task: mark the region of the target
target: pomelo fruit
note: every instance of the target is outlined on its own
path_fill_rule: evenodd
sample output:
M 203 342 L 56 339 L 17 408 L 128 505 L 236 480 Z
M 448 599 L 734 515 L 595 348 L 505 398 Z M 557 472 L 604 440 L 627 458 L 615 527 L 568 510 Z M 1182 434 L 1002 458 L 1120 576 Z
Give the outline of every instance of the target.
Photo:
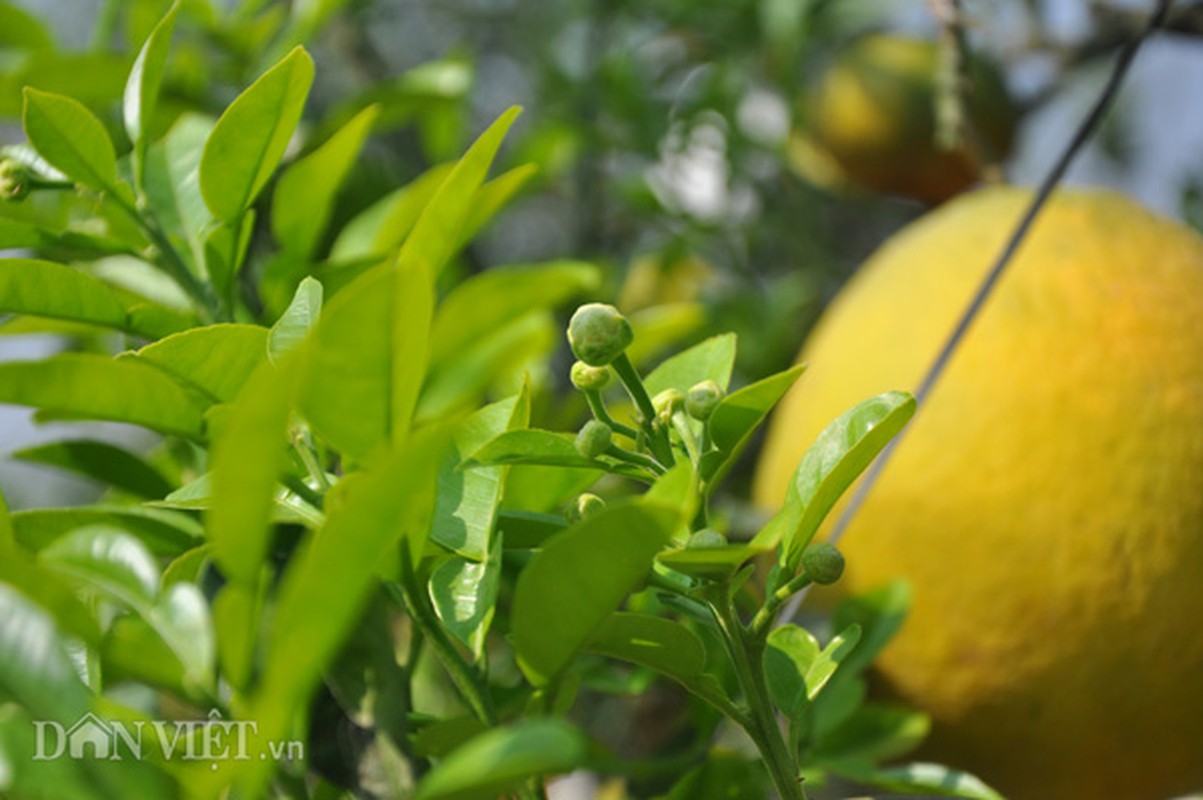
M 848 564 L 840 591 L 856 594 L 900 576 L 911 582 L 915 601 L 904 628 L 879 659 L 878 673 L 886 690 L 933 715 L 933 734 L 924 754 L 973 771 L 1017 800 L 1155 799 L 1203 787 L 1203 239 L 1183 225 L 1157 217 L 1119 194 L 1061 190 L 1042 213 L 841 542 Z M 824 425 L 861 399 L 889 389 L 914 389 L 1032 197 L 1028 190 L 998 187 L 972 192 L 937 209 L 897 234 L 868 261 L 827 310 L 801 355 L 811 366 L 772 421 L 756 479 L 755 499 L 769 510 L 779 506 L 794 467 Z

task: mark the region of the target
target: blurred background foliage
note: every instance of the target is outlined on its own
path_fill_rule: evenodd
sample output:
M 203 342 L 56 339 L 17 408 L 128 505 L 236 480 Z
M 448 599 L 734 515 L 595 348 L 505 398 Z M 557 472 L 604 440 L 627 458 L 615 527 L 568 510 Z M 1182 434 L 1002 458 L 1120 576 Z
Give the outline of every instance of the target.
M 333 234 L 370 208 L 384 214 L 397 190 L 455 155 L 510 103 L 526 107 L 502 155 L 502 166 L 536 165 L 507 211 L 467 248 L 447 281 L 497 265 L 570 257 L 600 264 L 605 278 L 594 299 L 615 301 L 641 325 L 641 341 L 677 346 L 725 329 L 740 333 L 737 383 L 787 366 L 818 313 L 860 261 L 894 231 L 939 199 L 930 192 L 880 193 L 844 176 L 817 139 L 822 77 L 866 34 L 885 32 L 937 41 L 941 35 L 940 0 L 334 0 L 184 0 L 156 123 L 163 133 L 197 114 L 215 116 L 242 88 L 296 43 L 306 43 L 318 61 L 317 80 L 292 157 L 304 156 L 365 105 L 381 106 L 373 135 L 347 182 L 315 260 L 301 264 L 272 260 L 247 278 L 250 297 L 272 315 L 306 271 L 321 277 L 344 265 Z M 974 59 L 993 63 L 1014 101 L 994 103 L 1007 135 L 987 173 L 1032 183 L 1058 154 L 1072 122 L 1097 91 L 1114 46 L 1139 25 L 1148 4 L 1067 0 L 965 0 L 966 44 Z M 165 0 L 2 0 L 0 4 L 0 128 L 5 142 L 20 142 L 20 89 L 24 84 L 72 95 L 101 115 L 122 150 L 118 102 L 134 52 L 169 5 Z M 1203 62 L 1182 36 L 1157 41 L 1073 180 L 1118 185 L 1164 211 L 1199 218 L 1203 115 L 1197 86 L 1168 79 Z M 95 210 L 75 194 L 40 192 L 26 204 L 0 204 L 0 214 L 97 239 L 57 238 L 54 248 L 103 246 L 103 232 L 76 227 Z M 1179 3 L 1172 27 L 1189 35 L 1202 26 L 1203 4 Z M 929 97 L 917 99 L 920 136 L 936 138 L 940 108 Z M 261 213 L 252 249 L 270 250 L 269 216 Z M 893 115 L 882 123 L 891 131 L 906 127 Z

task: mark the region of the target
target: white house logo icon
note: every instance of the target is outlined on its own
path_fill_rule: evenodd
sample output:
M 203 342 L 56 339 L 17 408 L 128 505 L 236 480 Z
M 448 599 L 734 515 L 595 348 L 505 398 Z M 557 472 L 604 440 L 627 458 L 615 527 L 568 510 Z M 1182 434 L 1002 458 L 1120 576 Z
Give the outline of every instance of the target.
M 89 712 L 66 731 L 67 748 L 72 759 L 81 759 L 89 757 L 96 759 L 109 759 L 115 751 L 113 730 L 108 724 Z

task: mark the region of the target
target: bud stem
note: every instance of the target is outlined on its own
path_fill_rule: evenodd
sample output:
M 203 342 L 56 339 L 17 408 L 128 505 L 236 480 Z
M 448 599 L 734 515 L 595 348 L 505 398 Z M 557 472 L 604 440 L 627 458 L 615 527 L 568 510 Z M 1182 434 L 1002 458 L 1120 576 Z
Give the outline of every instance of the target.
M 638 431 L 614 420 L 606 409 L 600 392 L 589 390 L 582 390 L 584 395 L 595 418 L 609 426 L 614 432 L 628 438 L 633 441 L 638 441 Z
M 666 430 L 653 428 L 652 422 L 656 417 L 656 411 L 639 375 L 625 352 L 617 357 L 611 364 L 643 418 L 642 428 L 647 432 L 648 446 L 657 460 L 669 467 L 676 463 Z

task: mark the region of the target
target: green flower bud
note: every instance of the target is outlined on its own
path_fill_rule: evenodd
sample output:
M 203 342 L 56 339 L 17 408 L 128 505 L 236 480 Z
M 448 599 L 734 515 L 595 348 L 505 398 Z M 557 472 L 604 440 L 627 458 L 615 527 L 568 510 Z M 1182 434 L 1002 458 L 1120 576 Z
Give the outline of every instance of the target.
M 671 417 L 671 415 L 684 406 L 685 400 L 685 394 L 676 388 L 670 388 L 662 391 L 655 396 L 652 400 L 653 407 L 658 415 L 663 418 Z
M 579 391 L 602 391 L 607 388 L 611 380 L 611 373 L 608 367 L 596 367 L 588 365 L 581 361 L 575 361 L 572 366 L 570 375 L 573 384 Z
M 803 552 L 801 559 L 802 566 L 806 573 L 815 584 L 823 585 L 832 584 L 840 578 L 844 570 L 845 562 L 844 557 L 836 547 L 826 542 L 821 542 L 809 545 Z
M 725 547 L 728 543 L 727 538 L 720 532 L 712 528 L 704 528 L 691 534 L 685 545 L 686 549 L 699 549 Z
M 577 498 L 574 506 L 572 515 L 577 520 L 582 520 L 592 516 L 604 510 L 606 505 L 604 500 L 595 494 L 589 493 L 583 493 Z
M 33 173 L 22 163 L 14 159 L 2 159 L 0 163 L 0 200 L 20 201 L 26 198 L 32 190 L 32 183 Z
M 575 442 L 576 448 L 580 454 L 589 459 L 596 458 L 602 454 L 610 447 L 612 439 L 612 429 L 604 423 L 597 420 L 590 420 L 581 428 L 576 437 Z
M 593 303 L 580 306 L 569 321 L 568 339 L 574 354 L 581 361 L 590 366 L 603 367 L 609 364 L 625 351 L 633 339 L 633 331 L 627 319 L 611 305 Z
M 716 382 L 708 379 L 692 386 L 685 397 L 684 406 L 687 413 L 696 420 L 704 421 L 709 418 L 723 397 L 723 392 Z

